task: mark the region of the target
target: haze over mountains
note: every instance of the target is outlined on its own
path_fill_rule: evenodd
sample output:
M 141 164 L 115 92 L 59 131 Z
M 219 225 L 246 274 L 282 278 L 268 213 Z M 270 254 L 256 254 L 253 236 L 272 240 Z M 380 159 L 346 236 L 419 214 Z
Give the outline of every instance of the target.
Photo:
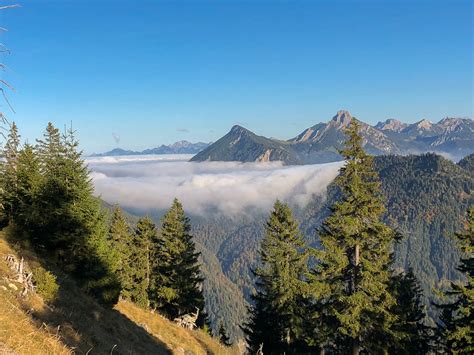
M 161 145 L 158 147 L 141 151 L 137 151 L 127 150 L 120 148 L 116 148 L 110 151 L 104 153 L 98 154 L 92 154 L 91 156 L 97 157 L 104 156 L 113 156 L 136 155 L 161 154 L 195 154 L 201 151 L 210 145 L 212 143 L 206 143 L 202 142 L 192 143 L 186 140 L 182 140 L 174 143 L 170 145 Z
M 193 157 L 191 161 L 239 161 L 244 162 L 281 160 L 287 165 L 323 163 L 341 160 L 338 150 L 344 142 L 344 130 L 350 123 L 352 116 L 348 111 L 340 110 L 328 123 L 320 123 L 306 129 L 300 135 L 285 141 L 259 136 L 240 126 L 236 125 L 223 137 Z M 435 152 L 456 160 L 474 152 L 474 121 L 470 118 L 450 118 L 446 117 L 437 123 L 433 123 L 425 119 L 412 124 L 403 123 L 395 119 L 391 119 L 378 123 L 374 126 L 361 122 L 361 132 L 364 139 L 364 146 L 367 152 L 375 155 L 398 154 L 402 155 L 429 152 Z

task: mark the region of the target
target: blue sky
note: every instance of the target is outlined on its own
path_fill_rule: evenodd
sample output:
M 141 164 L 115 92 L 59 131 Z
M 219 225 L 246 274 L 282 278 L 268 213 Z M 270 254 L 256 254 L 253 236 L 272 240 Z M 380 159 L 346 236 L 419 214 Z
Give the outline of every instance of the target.
M 425 117 L 435 121 L 447 116 L 473 116 L 473 10 L 471 1 L 247 1 L 77 1 L 17 0 L 23 8 L 1 12 L 0 26 L 10 29 L 1 40 L 13 51 L 9 56 L 1 55 L 10 68 L 3 76 L 17 88 L 9 97 L 17 112 L 8 116 L 17 122 L 24 138 L 31 140 L 39 136 L 49 120 L 61 127 L 72 121 L 86 153 L 103 151 L 118 146 L 131 149 L 143 149 L 183 139 L 194 141 L 214 141 L 227 132 L 233 124 L 239 123 L 259 134 L 286 139 L 321 121 L 327 121 L 340 109 L 347 109 L 361 120 L 372 123 L 392 117 L 411 123 Z M 118 145 L 114 140 L 113 133 L 121 137 Z

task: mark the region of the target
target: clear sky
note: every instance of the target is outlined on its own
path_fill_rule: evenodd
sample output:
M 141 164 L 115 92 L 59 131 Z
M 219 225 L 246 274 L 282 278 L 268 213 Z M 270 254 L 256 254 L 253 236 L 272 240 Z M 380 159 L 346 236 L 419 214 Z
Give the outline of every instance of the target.
M 372 123 L 390 118 L 411 122 L 424 118 L 436 121 L 446 116 L 473 116 L 473 1 L 381 1 L 170 1 L 126 1 L 6 0 L 1 3 L 20 3 L 23 8 L 1 11 L 0 26 L 9 28 L 0 41 L 11 49 L 11 55 L 1 55 L 10 68 L 3 76 L 17 88 L 9 97 L 17 113 L 8 116 L 17 122 L 23 136 L 31 141 L 40 135 L 47 122 L 51 121 L 60 127 L 72 121 L 86 153 L 99 152 L 118 146 L 130 149 L 143 149 L 184 139 L 192 141 L 214 141 L 227 132 L 233 124 L 239 123 L 259 134 L 286 139 L 321 121 L 327 121 L 340 109 L 346 109 L 365 122 Z M 119 144 L 114 140 L 113 133 L 120 137 Z

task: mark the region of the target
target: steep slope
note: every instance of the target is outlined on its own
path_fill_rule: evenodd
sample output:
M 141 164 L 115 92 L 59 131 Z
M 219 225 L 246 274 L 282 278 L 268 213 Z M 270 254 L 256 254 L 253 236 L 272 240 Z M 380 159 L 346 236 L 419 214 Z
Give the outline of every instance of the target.
M 402 157 L 390 156 L 377 157 L 376 166 L 381 178 L 383 192 L 386 198 L 387 213 L 386 220 L 400 231 L 406 238 L 396 247 L 397 266 L 404 268 L 412 267 L 422 286 L 427 297 L 432 302 L 435 298 L 434 290 L 447 279 L 459 279 L 459 274 L 456 268 L 459 255 L 450 237 L 453 233 L 461 228 L 463 219 L 467 210 L 474 202 L 474 178 L 468 171 L 448 160 L 434 154 Z
M 345 139 L 344 129 L 350 124 L 352 117 L 348 111 L 340 110 L 327 124 L 321 123 L 316 125 L 303 131 L 300 135 L 290 140 L 302 158 L 305 163 L 318 163 L 335 161 L 341 159 L 337 149 L 341 149 L 344 143 Z M 361 122 L 361 133 L 364 139 L 364 148 L 370 153 L 375 155 L 386 154 L 399 154 L 400 150 L 384 133 L 365 123 Z
M 34 271 L 38 265 L 47 266 L 45 262 L 26 250 L 16 252 L 5 239 L 5 233 L 0 233 L 0 354 L 61 354 L 80 353 L 103 354 L 115 353 L 130 354 L 238 354 L 237 348 L 227 348 L 222 346 L 214 339 L 200 330 L 191 331 L 179 327 L 157 314 L 152 313 L 127 302 L 121 301 L 112 309 L 102 307 L 89 297 L 83 294 L 73 281 L 59 270 L 49 267 L 58 278 L 59 294 L 51 304 L 45 304 L 40 296 L 31 293 L 25 297 L 20 296 L 21 285 L 7 278 L 12 276 L 5 260 L 6 255 L 24 256 L 29 268 Z
M 458 165 L 468 172 L 472 175 L 474 175 L 474 154 L 470 154 L 458 162 Z
M 279 141 L 256 135 L 250 131 L 240 126 L 236 125 L 227 134 L 207 148 L 194 156 L 190 161 L 234 161 L 247 162 L 262 161 L 260 162 L 281 160 L 289 164 L 296 164 L 301 163 L 298 156 L 287 142 Z

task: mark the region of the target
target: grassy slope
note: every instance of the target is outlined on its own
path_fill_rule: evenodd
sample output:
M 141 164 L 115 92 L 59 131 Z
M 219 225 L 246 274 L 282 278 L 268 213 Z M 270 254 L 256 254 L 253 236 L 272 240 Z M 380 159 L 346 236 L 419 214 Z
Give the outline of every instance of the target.
M 109 354 L 113 348 L 113 353 L 136 354 L 238 354 L 238 350 L 222 347 L 216 340 L 199 330 L 191 331 L 180 328 L 161 316 L 139 308 L 128 302 L 119 302 L 114 309 L 106 309 L 82 293 L 75 284 L 60 272 L 49 267 L 58 277 L 60 288 L 58 299 L 51 306 L 45 305 L 38 295 L 30 295 L 25 299 L 19 296 L 20 284 L 17 291 L 9 287 L 9 283 L 6 279 L 10 272 L 4 259 L 7 254 L 17 254 L 5 239 L 3 232 L 0 232 L 0 353 L 25 354 L 66 354 L 70 353 L 85 354 Z M 40 261 L 31 253 L 23 252 L 21 254 L 32 268 L 38 266 Z

